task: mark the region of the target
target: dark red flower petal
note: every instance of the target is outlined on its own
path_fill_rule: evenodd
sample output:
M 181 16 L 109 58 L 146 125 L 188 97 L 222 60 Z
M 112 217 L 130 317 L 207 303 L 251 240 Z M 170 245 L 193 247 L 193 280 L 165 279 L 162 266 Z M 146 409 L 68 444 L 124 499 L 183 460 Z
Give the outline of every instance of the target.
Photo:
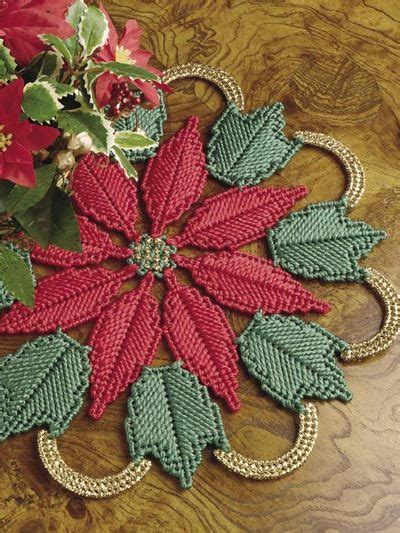
M 205 159 L 198 127 L 198 117 L 190 117 L 183 128 L 179 131 L 160 148 L 156 156 L 148 162 L 141 186 L 147 212 L 152 221 L 152 234 L 158 237 L 165 229 L 166 225 L 177 220 L 190 206 L 193 202 L 197 201 L 204 187 L 207 177 L 207 172 L 205 166 Z
M 225 399 L 230 409 L 236 412 L 240 407 L 240 401 L 235 394 L 238 387 L 237 350 L 234 341 L 235 334 L 230 327 L 222 310 L 217 306 L 206 296 L 202 296 L 196 288 L 179 285 L 172 270 L 165 274 L 168 286 L 167 294 L 164 300 L 163 330 L 171 350 L 175 358 L 183 361 L 187 369 L 198 376 L 201 382 L 208 387 L 217 395 Z
M 99 419 L 102 415 L 107 405 L 112 402 L 132 383 L 137 379 L 143 366 L 151 363 L 161 335 L 161 328 L 157 302 L 150 292 L 154 277 L 149 273 L 141 282 L 136 290 L 126 293 L 101 313 L 92 329 L 89 344 L 93 348 L 90 356 L 92 371 L 90 380 L 91 384 L 91 396 L 93 400 L 89 413 L 92 418 Z
M 190 269 L 194 280 L 221 304 L 236 310 L 251 314 L 259 310 L 269 314 L 282 313 L 302 313 L 314 311 L 325 314 L 330 308 L 329 304 L 315 298 L 311 292 L 304 288 L 301 284 L 280 268 L 273 266 L 273 261 L 239 252 L 221 252 L 201 255 L 196 260 L 176 255 L 175 260 L 177 264 Z
M 107 156 L 87 153 L 80 161 L 75 169 L 71 183 L 73 198 L 80 210 L 87 216 L 109 229 L 123 232 L 129 240 L 134 240 L 137 235 L 134 226 L 137 216 L 137 192 L 136 185 L 125 174 L 122 168 L 116 163 L 111 163 Z
M 78 216 L 77 218 L 79 225 L 82 248 L 82 252 L 74 252 L 51 245 L 44 250 L 36 243 L 31 251 L 31 257 L 34 262 L 60 267 L 68 268 L 74 266 L 83 266 L 91 264 L 97 264 L 107 259 L 111 258 L 126 259 L 132 255 L 132 251 L 129 248 L 118 246 L 112 242 L 110 236 L 96 225 L 83 216 Z
M 133 276 L 137 269 L 136 264 L 117 272 L 98 267 L 89 267 L 82 269 L 72 268 L 53 275 L 42 278 L 35 289 L 35 307 L 31 309 L 18 302 L 13 305 L 10 310 L 3 312 L 0 318 L 0 333 L 38 333 L 42 334 L 51 332 L 59 327 L 66 330 L 84 323 L 98 316 L 102 309 L 108 305 L 112 297 L 116 295 L 123 281 Z
M 235 249 L 264 236 L 267 228 L 274 226 L 281 217 L 285 216 L 296 200 L 303 197 L 307 192 L 306 187 L 286 188 L 272 188 L 248 187 L 242 190 L 234 188 L 206 199 L 186 224 L 182 234 L 175 237 L 172 241 L 177 246 L 193 245 L 205 249 Z

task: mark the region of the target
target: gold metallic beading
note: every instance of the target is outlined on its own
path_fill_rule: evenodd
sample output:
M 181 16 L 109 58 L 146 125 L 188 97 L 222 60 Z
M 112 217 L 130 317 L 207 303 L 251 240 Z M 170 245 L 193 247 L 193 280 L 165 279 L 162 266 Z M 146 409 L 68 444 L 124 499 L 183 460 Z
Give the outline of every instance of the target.
M 347 204 L 349 208 L 353 208 L 358 204 L 361 199 L 365 189 L 366 180 L 364 171 L 360 161 L 348 148 L 333 138 L 325 134 L 307 131 L 296 131 L 293 136 L 303 140 L 307 144 L 325 149 L 336 155 L 343 165 L 348 175 L 348 184 L 344 194 L 347 198 Z
M 400 331 L 399 295 L 391 282 L 383 275 L 372 268 L 367 268 L 369 275 L 365 282 L 378 294 L 384 305 L 384 316 L 383 325 L 379 333 L 367 341 L 351 344 L 350 347 L 341 354 L 341 359 L 347 362 L 352 362 L 361 360 L 375 355 L 391 346 L 395 340 Z
M 178 79 L 189 78 L 195 78 L 207 80 L 219 87 L 229 103 L 233 101 L 240 110 L 244 110 L 244 97 L 240 87 L 233 77 L 220 68 L 216 68 L 201 64 L 193 64 L 186 64 L 173 67 L 165 71 L 162 80 L 163 82 L 168 84 Z
M 52 477 L 63 486 L 76 494 L 87 497 L 98 498 L 103 498 L 113 496 L 127 490 L 140 481 L 148 472 L 151 466 L 151 462 L 145 459 L 137 466 L 131 463 L 119 473 L 101 478 L 92 478 L 75 471 L 64 462 L 58 449 L 56 439 L 49 436 L 48 432 L 44 430 L 40 430 L 38 434 L 38 447 L 40 456 L 44 466 Z
M 300 414 L 299 421 L 299 432 L 294 447 L 288 452 L 277 459 L 271 460 L 259 460 L 247 458 L 235 451 L 225 452 L 217 449 L 214 453 L 218 460 L 234 472 L 244 477 L 261 480 L 274 479 L 279 478 L 288 474 L 299 468 L 305 462 L 312 450 L 316 441 L 318 432 L 318 423 L 317 410 L 314 404 L 307 402 L 305 406 L 304 412 Z

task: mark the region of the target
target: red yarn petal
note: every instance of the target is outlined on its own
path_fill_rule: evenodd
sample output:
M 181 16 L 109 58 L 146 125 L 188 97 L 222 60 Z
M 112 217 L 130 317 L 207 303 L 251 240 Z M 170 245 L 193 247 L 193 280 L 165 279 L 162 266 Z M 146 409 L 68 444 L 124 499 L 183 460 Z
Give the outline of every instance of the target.
M 147 212 L 152 221 L 152 235 L 157 236 L 163 232 L 167 224 L 176 221 L 190 206 L 193 202 L 197 201 L 204 187 L 207 177 L 207 172 L 205 166 L 205 157 L 198 128 L 199 119 L 191 116 L 187 121 L 185 126 L 180 130 L 159 149 L 157 156 L 150 160 L 147 166 L 141 185 Z
M 58 326 L 66 330 L 95 318 L 117 292 L 123 281 L 133 276 L 137 268 L 135 264 L 117 272 L 98 267 L 87 267 L 83 269 L 72 268 L 44 278 L 40 280 L 35 291 L 35 307 L 31 309 L 18 302 L 13 305 L 10 310 L 3 313 L 0 318 L 0 333 L 46 333 L 54 331 Z
M 245 244 L 265 236 L 265 230 L 271 227 L 292 208 L 296 200 L 305 196 L 308 190 L 304 187 L 288 188 L 272 188 L 249 187 L 242 190 L 235 188 L 206 199 L 189 220 L 186 225 L 182 234 L 173 239 L 173 243 L 177 246 L 194 245 L 202 248 L 219 250 L 226 249 L 235 249 Z
M 165 274 L 168 286 L 168 290 L 164 303 L 164 323 L 163 330 L 174 357 L 179 360 L 183 360 L 187 369 L 197 375 L 203 384 L 211 388 L 215 394 L 225 399 L 230 409 L 236 412 L 240 407 L 240 401 L 237 397 L 235 392 L 238 388 L 237 351 L 234 341 L 235 335 L 230 327 L 222 310 L 217 306 L 206 296 L 202 296 L 196 288 L 179 285 L 176 280 L 175 276 L 171 271 Z
M 97 222 L 109 229 L 123 232 L 129 240 L 134 240 L 137 236 L 134 226 L 137 216 L 137 189 L 133 182 L 127 178 L 122 168 L 116 163 L 110 163 L 108 156 L 88 153 L 79 162 L 74 172 L 71 185 L 73 193 L 73 198 L 83 214 L 87 215 Z
M 273 261 L 239 252 L 221 252 L 216 253 L 205 254 L 195 259 L 191 259 L 181 256 L 175 256 L 176 263 L 190 269 L 194 280 L 221 304 L 236 310 L 252 314 L 261 309 L 266 313 L 272 314 L 279 313 L 302 313 L 314 311 L 325 314 L 331 308 L 328 303 L 316 299 L 311 292 L 306 289 L 297 281 L 279 267 L 274 267 Z
M 161 335 L 161 329 L 157 302 L 150 292 L 154 277 L 150 274 L 143 279 L 136 290 L 125 294 L 102 312 L 94 326 L 88 344 L 93 347 L 90 356 L 92 368 L 91 380 L 91 396 L 93 400 L 89 413 L 92 418 L 99 419 L 102 415 L 107 405 L 112 402 L 132 383 L 137 379 L 143 366 L 151 363 Z
M 103 231 L 95 224 L 91 222 L 84 216 L 77 216 L 79 225 L 82 248 L 82 252 L 74 252 L 63 249 L 53 245 L 48 246 L 46 249 L 42 249 L 38 244 L 35 244 L 31 252 L 31 257 L 34 262 L 65 268 L 75 266 L 83 266 L 91 264 L 97 264 L 109 258 L 127 259 L 132 253 L 130 249 L 125 247 L 120 247 L 113 243 L 109 235 Z

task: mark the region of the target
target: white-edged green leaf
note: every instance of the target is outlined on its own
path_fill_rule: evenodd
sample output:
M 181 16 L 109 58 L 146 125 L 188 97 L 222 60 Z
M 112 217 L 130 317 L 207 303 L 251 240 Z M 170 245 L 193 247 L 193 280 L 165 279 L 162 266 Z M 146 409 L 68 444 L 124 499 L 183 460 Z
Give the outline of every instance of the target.
M 88 133 L 92 139 L 93 143 L 92 151 L 97 152 L 101 152 L 109 154 L 114 142 L 114 133 L 110 122 L 100 113 L 86 111 L 79 109 L 72 111 L 63 110 L 58 113 L 58 126 L 66 132 L 76 134 L 84 132 Z
M 96 65 L 92 60 L 89 60 L 87 64 L 87 69 L 83 77 L 84 83 L 85 88 L 89 98 L 90 102 L 96 110 L 99 110 L 96 99 L 94 89 L 94 84 L 96 80 L 103 72 L 95 69 Z
M 49 76 L 57 77 L 60 75 L 62 67 L 64 62 L 62 56 L 58 52 L 51 50 L 47 50 L 49 51 L 43 53 L 43 59 L 41 67 L 41 74 Z
M 115 145 L 120 148 L 125 150 L 132 149 L 143 149 L 157 146 L 157 144 L 154 140 L 149 138 L 145 134 L 138 131 L 121 131 L 115 133 Z
M 20 255 L 4 243 L 0 243 L 0 279 L 3 283 L 5 288 L 9 292 L 18 300 L 29 307 L 33 307 L 34 303 L 34 280 L 32 276 L 32 273 L 28 265 Z
M 122 76 L 127 77 L 134 79 L 149 80 L 158 80 L 158 76 L 155 74 L 150 72 L 144 68 L 134 65 L 126 63 L 122 63 L 114 61 L 109 62 L 103 62 L 96 64 L 97 68 L 102 72 L 112 72 L 118 76 Z
M 112 152 L 118 162 L 125 172 L 128 177 L 137 180 L 137 174 L 136 170 L 131 163 L 124 153 L 122 149 L 121 149 L 117 146 L 113 145 Z
M 66 18 L 67 22 L 71 25 L 73 29 L 77 32 L 81 19 L 83 15 L 87 10 L 87 6 L 83 0 L 76 0 L 69 8 L 67 12 Z M 78 42 L 78 36 L 76 32 L 75 34 L 65 40 L 65 44 L 71 54 L 72 58 L 74 58 L 76 54 L 79 43 Z
M 70 51 L 66 45 L 64 40 L 55 35 L 51 34 L 43 34 L 39 36 L 43 42 L 48 45 L 61 54 L 61 55 L 66 61 L 70 65 L 72 65 L 73 59 Z
M 40 123 L 47 122 L 54 118 L 62 107 L 58 100 L 58 96 L 54 88 L 50 83 L 36 81 L 25 85 L 22 106 L 24 113 L 31 119 Z
M 17 65 L 15 60 L 12 56 L 10 51 L 4 44 L 3 40 L 0 38 L 0 62 L 1 68 L 0 81 L 9 81 L 16 77 L 15 72 Z
M 106 17 L 99 9 L 94 6 L 89 6 L 82 16 L 78 28 L 78 38 L 86 55 L 91 56 L 97 49 L 105 44 L 107 40 L 109 32 L 108 23 Z
M 6 201 L 6 210 L 11 214 L 23 212 L 29 209 L 41 201 L 49 189 L 53 181 L 57 167 L 53 164 L 49 164 L 35 169 L 36 179 L 36 185 L 32 188 L 28 188 L 17 185 L 9 192 Z
M 50 84 L 55 90 L 59 98 L 61 98 L 68 95 L 72 95 L 76 93 L 76 89 L 74 86 L 66 84 L 59 82 L 55 79 L 49 76 L 44 75 L 39 77 L 37 81 L 42 82 L 46 82 Z

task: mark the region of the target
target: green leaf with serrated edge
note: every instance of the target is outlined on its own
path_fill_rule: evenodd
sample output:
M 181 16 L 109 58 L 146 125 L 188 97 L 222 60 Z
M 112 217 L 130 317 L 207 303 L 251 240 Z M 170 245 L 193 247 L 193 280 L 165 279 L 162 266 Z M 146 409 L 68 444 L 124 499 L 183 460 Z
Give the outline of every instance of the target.
M 62 83 L 49 76 L 43 75 L 38 78 L 37 82 L 47 82 L 53 87 L 56 92 L 58 97 L 61 98 L 65 96 L 74 94 L 78 91 L 74 86 Z
M 2 67 L 2 73 L 0 79 L 2 81 L 9 81 L 16 77 L 15 72 L 17 65 L 14 58 L 12 56 L 10 51 L 4 44 L 3 40 L 0 38 L 0 60 Z
M 70 199 L 68 195 L 60 189 L 56 187 L 53 197 L 53 204 L 51 218 L 50 244 L 53 244 L 61 248 L 75 252 L 80 252 L 82 251 L 79 228 L 75 213 Z
M 76 0 L 69 8 L 67 12 L 66 18 L 67 22 L 71 25 L 73 29 L 77 32 L 81 19 L 83 15 L 87 10 L 87 6 L 83 0 Z M 64 41 L 66 46 L 70 52 L 72 58 L 75 58 L 78 48 L 78 36 L 76 32 L 75 34 L 68 38 Z
M 115 145 L 120 148 L 125 150 L 130 149 L 143 149 L 151 147 L 157 146 L 157 143 L 153 140 L 149 138 L 144 134 L 139 132 L 127 131 L 123 131 L 115 133 Z
M 89 6 L 87 10 L 83 14 L 80 21 L 78 29 L 78 38 L 81 45 L 86 56 L 91 56 L 97 49 L 105 44 L 107 40 L 109 32 L 109 28 L 107 20 L 104 14 L 99 9 L 94 6 Z
M 36 82 L 25 84 L 22 106 L 24 113 L 31 119 L 40 123 L 48 122 L 54 118 L 62 107 L 58 100 L 58 97 L 54 87 L 47 82 Z
M 207 148 L 208 168 L 213 177 L 231 186 L 244 186 L 258 184 L 262 179 L 267 178 L 278 170 L 282 169 L 303 144 L 298 138 L 291 140 L 287 139 L 282 131 L 285 123 L 282 113 L 283 106 L 280 102 L 267 107 L 259 108 L 248 114 L 242 114 L 235 104 L 231 102 L 212 128 L 211 137 Z
M 263 316 L 262 312 L 258 312 L 244 332 L 237 339 L 241 358 L 250 374 L 260 382 L 261 388 L 284 406 L 300 412 L 304 409 L 302 402 L 303 398 L 316 398 L 324 400 L 339 399 L 343 401 L 350 401 L 352 396 L 346 385 L 343 373 L 336 363 L 334 354 L 342 352 L 348 347 L 347 343 L 327 331 L 316 323 L 303 321 L 295 317 L 287 317 L 280 315 Z
M 386 237 L 386 232 L 373 229 L 369 224 L 359 221 L 354 221 L 346 216 L 346 199 L 332 202 L 324 202 L 309 205 L 304 209 L 291 214 L 280 222 L 268 232 L 268 243 L 275 265 L 307 279 L 320 279 L 328 281 L 363 281 L 367 275 L 367 271 L 358 265 L 358 259 L 368 254 L 374 245 Z
M 120 148 L 114 145 L 112 149 L 112 153 L 120 165 L 123 169 L 127 177 L 137 179 L 137 172 L 124 153 Z
M 11 214 L 26 211 L 42 200 L 52 184 L 56 171 L 56 166 L 53 164 L 49 164 L 35 169 L 36 179 L 36 185 L 32 188 L 28 188 L 16 185 L 10 192 L 6 201 L 6 210 Z
M 79 110 L 71 111 L 63 110 L 58 113 L 58 126 L 66 132 L 76 134 L 83 132 L 87 132 L 92 139 L 93 143 L 92 151 L 96 152 L 101 152 L 109 154 L 114 141 L 114 133 L 110 122 L 101 114 L 93 111 L 89 112 Z
M 72 66 L 73 60 L 71 53 L 64 41 L 64 40 L 55 35 L 51 34 L 41 34 L 40 37 L 42 41 L 46 44 L 50 46 L 61 55 L 70 66 Z
M 130 398 L 128 402 L 128 416 L 125 422 L 125 427 L 130 454 L 134 463 L 138 463 L 148 454 L 158 459 L 166 471 L 179 478 L 182 488 L 189 488 L 192 483 L 192 477 L 202 459 L 202 450 L 209 444 L 228 452 L 229 446 L 224 430 L 218 406 L 211 401 L 206 387 L 200 384 L 195 376 L 182 368 L 180 362 L 171 365 L 155 368 L 145 368 L 139 380 L 132 386 Z
M 95 67 L 96 64 L 91 60 L 88 60 L 87 68 L 83 77 L 84 87 L 85 88 L 91 104 L 95 110 L 99 110 L 96 99 L 95 94 L 95 82 L 99 76 L 103 72 L 99 72 Z
M 131 64 L 112 61 L 113 62 L 104 62 L 96 63 L 96 67 L 94 67 L 97 72 L 98 70 L 100 75 L 103 72 L 111 72 L 117 75 L 134 79 L 149 80 L 158 80 L 159 78 L 157 75 L 145 69 L 145 68 L 136 66 Z
M 88 356 L 90 348 L 86 346 L 82 346 L 70 337 L 58 331 L 56 335 L 41 336 L 34 340 L 26 343 L 14 353 L 0 358 L 0 441 L 5 440 L 8 436 L 25 432 L 36 426 L 46 426 L 52 437 L 57 437 L 65 431 L 72 419 L 81 408 L 83 395 L 89 384 L 90 366 Z
M 160 105 L 151 109 L 147 109 L 140 106 L 136 106 L 135 111 L 128 116 L 119 118 L 114 125 L 115 131 L 132 131 L 138 129 L 146 134 L 146 136 L 154 140 L 156 144 L 155 147 L 138 150 L 124 150 L 125 155 L 132 163 L 145 160 L 155 155 L 156 150 L 163 135 L 164 125 L 167 119 L 167 113 L 163 91 L 159 90 Z
M 63 60 L 60 54 L 56 52 L 52 51 L 48 51 L 44 53 L 43 60 L 41 66 L 41 74 L 55 77 L 59 77 L 63 64 Z
M 0 305 L 3 309 L 4 300 L 7 292 L 11 295 L 12 299 L 17 299 L 22 303 L 29 307 L 33 307 L 34 303 L 34 279 L 30 262 L 29 257 L 23 256 L 21 252 L 14 246 L 7 243 L 0 242 L 0 289 L 1 301 Z

